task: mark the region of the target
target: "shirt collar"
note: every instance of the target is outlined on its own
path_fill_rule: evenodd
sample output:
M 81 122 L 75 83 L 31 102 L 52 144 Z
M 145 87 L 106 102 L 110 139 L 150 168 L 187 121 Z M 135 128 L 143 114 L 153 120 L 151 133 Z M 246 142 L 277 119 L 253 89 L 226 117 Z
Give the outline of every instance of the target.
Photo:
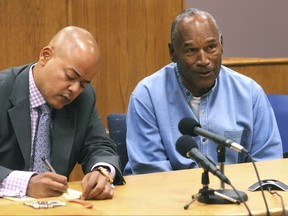
M 190 103 L 190 102 L 192 98 L 192 94 L 183 84 L 180 73 L 179 72 L 177 64 L 175 64 L 175 73 L 179 84 L 181 89 L 182 89 L 183 92 L 187 102 Z
M 44 98 L 41 94 L 36 85 L 35 84 L 34 78 L 33 75 L 33 67 L 38 63 L 34 63 L 30 68 L 29 73 L 29 92 L 30 108 L 35 108 L 41 105 L 46 103 L 45 99 Z

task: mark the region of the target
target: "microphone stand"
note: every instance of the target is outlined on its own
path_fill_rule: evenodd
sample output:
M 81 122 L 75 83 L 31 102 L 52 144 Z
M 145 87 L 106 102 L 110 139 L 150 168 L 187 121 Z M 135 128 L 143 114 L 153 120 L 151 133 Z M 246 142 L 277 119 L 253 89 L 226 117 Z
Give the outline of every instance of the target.
M 225 158 L 226 148 L 220 145 L 218 145 L 217 148 L 217 156 L 219 165 L 219 169 L 224 175 L 224 165 L 226 160 Z M 223 189 L 225 189 L 225 184 L 221 179 L 220 186 Z
M 241 200 L 240 198 L 241 196 L 242 200 L 246 201 L 248 198 L 247 194 L 245 192 L 239 191 L 237 189 L 238 194 L 233 190 L 229 189 L 225 189 L 225 184 L 221 179 L 220 185 L 221 189 L 218 190 L 216 190 L 222 194 L 226 194 L 225 195 L 237 200 Z M 219 166 L 219 170 L 224 174 L 224 165 L 226 160 L 225 158 L 226 148 L 220 145 L 218 145 L 217 148 L 217 154 Z M 239 193 L 239 197 L 238 195 Z
M 221 181 L 220 185 L 221 189 L 216 190 L 209 188 L 209 174 L 207 170 L 203 170 L 205 171 L 202 174 L 202 181 L 203 188 L 199 190 L 200 191 L 196 194 L 192 195 L 192 200 L 187 204 L 184 207 L 185 210 L 188 209 L 191 204 L 196 200 L 203 203 L 212 204 L 232 204 L 230 203 L 240 204 L 243 200 L 247 202 L 248 198 L 247 193 L 240 191 L 237 190 L 237 194 L 234 190 L 229 189 L 225 189 L 225 184 L 221 179 Z M 217 149 L 217 153 L 219 165 L 219 170 L 224 174 L 225 155 L 226 151 L 225 147 L 218 145 Z
M 204 170 L 203 174 L 202 172 L 202 182 L 203 188 L 199 190 L 198 194 L 192 195 L 192 199 L 189 203 L 184 206 L 184 209 L 187 210 L 192 203 L 196 200 L 197 200 L 200 202 L 210 204 L 229 204 L 233 203 L 240 204 L 241 201 L 238 200 L 228 196 L 228 195 L 223 194 L 220 192 L 216 190 L 209 188 L 209 174 L 207 170 Z

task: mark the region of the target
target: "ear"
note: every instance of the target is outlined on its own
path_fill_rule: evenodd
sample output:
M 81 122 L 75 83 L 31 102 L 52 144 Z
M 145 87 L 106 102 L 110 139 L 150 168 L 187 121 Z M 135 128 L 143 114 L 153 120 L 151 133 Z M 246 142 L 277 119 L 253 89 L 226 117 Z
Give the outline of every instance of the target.
M 40 53 L 39 60 L 39 61 L 41 65 L 45 65 L 50 58 L 51 60 L 52 54 L 52 48 L 51 46 L 47 46 L 43 48 Z
M 220 40 L 221 44 L 221 51 L 223 55 L 224 49 L 223 36 L 221 33 L 221 39 L 220 37 L 221 42 Z
M 176 62 L 176 58 L 177 60 L 175 50 L 172 44 L 170 43 L 168 43 L 169 52 L 171 61 L 174 62 Z

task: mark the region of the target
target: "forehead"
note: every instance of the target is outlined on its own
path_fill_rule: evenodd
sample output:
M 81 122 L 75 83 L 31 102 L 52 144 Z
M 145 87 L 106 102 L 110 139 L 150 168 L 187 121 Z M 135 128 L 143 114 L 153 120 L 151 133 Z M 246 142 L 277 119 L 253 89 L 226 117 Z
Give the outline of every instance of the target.
M 98 70 L 98 59 L 95 58 L 91 56 L 81 52 L 76 54 L 74 53 L 72 54 L 67 52 L 61 56 L 57 56 L 61 62 L 62 66 L 66 72 L 68 72 L 84 80 L 91 81 L 96 74 Z
M 62 65 L 67 71 L 76 72 L 75 75 L 79 76 L 83 79 L 90 80 L 94 77 L 98 70 L 99 63 L 100 57 L 100 52 L 98 47 L 96 43 L 92 43 L 89 39 L 83 38 L 76 41 L 72 40 L 68 40 L 64 41 L 60 44 L 56 43 L 54 50 L 54 57 L 59 59 L 61 61 Z
M 211 19 L 212 18 L 205 16 L 207 15 L 195 15 L 197 16 L 189 17 L 185 18 L 179 22 L 178 26 L 177 31 L 179 42 L 183 41 L 194 40 L 192 41 L 197 40 L 197 41 L 202 40 L 214 40 L 212 39 L 218 40 L 219 36 L 219 33 L 214 23 Z

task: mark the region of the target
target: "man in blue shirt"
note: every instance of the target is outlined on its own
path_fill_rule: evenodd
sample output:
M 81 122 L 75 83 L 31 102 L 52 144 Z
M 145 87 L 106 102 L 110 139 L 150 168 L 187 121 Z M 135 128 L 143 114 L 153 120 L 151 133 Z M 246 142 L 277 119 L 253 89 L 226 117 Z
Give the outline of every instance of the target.
M 171 42 L 169 46 L 170 56 L 173 63 L 167 65 L 155 73 L 140 81 L 131 96 L 127 116 L 127 146 L 129 161 L 125 168 L 124 174 L 137 174 L 193 168 L 198 167 L 195 161 L 182 157 L 176 150 L 175 143 L 182 134 L 178 131 L 178 124 L 181 119 L 189 117 L 198 121 L 202 128 L 227 138 L 241 145 L 249 151 L 255 161 L 282 158 L 282 144 L 277 125 L 272 108 L 262 88 L 253 80 L 222 65 L 223 38 L 216 22 L 209 13 L 192 8 L 188 9 L 177 16 L 172 25 L 171 32 Z M 200 151 L 207 156 L 216 164 L 218 163 L 217 156 L 217 145 L 212 141 L 198 136 L 194 138 L 197 143 Z M 231 149 L 227 149 L 225 161 L 229 164 L 250 161 L 246 156 Z

